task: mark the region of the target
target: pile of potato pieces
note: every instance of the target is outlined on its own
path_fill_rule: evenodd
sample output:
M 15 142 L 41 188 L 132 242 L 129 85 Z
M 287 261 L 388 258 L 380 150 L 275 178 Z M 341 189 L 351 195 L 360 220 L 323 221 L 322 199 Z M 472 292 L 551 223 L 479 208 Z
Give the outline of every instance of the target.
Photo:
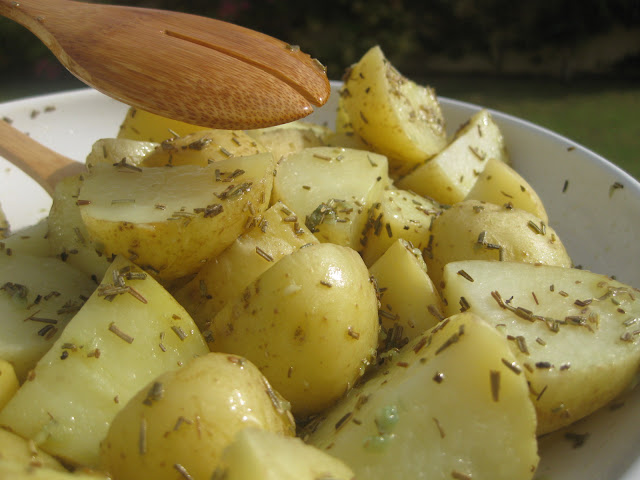
M 534 475 L 538 461 L 536 436 L 563 427 L 608 403 L 631 385 L 640 365 L 637 290 L 606 277 L 574 268 L 534 189 L 511 168 L 500 131 L 486 110 L 479 111 L 449 139 L 435 92 L 401 76 L 375 46 L 345 75 L 335 129 L 300 122 L 256 131 L 210 131 L 130 109 L 117 138 L 97 141 L 87 159 L 88 173 L 59 184 L 48 220 L 2 242 L 0 299 L 21 327 L 0 343 L 0 438 L 0 471 L 15 478 L 68 478 L 66 466 L 82 474 L 126 478 L 353 478 L 428 477 L 529 479 Z M 53 306 L 57 266 L 74 270 L 84 287 Z M 19 346 L 41 339 L 39 354 Z M 10 272 L 27 271 L 19 282 Z

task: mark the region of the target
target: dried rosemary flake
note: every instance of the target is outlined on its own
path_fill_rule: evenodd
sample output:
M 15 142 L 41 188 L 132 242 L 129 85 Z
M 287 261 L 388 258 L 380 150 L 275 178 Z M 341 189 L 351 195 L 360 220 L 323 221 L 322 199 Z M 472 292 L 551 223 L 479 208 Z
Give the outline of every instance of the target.
M 569 440 L 572 444 L 572 448 L 576 449 L 582 447 L 590 435 L 588 433 L 582 434 L 568 432 L 564 434 L 565 439 Z
M 129 170 L 130 171 L 139 173 L 143 171 L 142 168 L 136 166 L 131 164 L 127 163 L 127 159 L 125 156 L 122 160 L 113 164 L 114 167 L 121 171 L 125 171 Z
M 526 339 L 522 336 L 518 336 L 514 338 L 518 347 L 521 352 L 527 355 L 529 355 L 529 351 L 526 343 Z
M 122 204 L 131 204 L 135 203 L 135 199 L 125 198 L 121 199 L 112 199 L 111 201 L 111 205 Z
M 486 153 L 482 151 L 478 148 L 473 146 L 469 146 L 468 148 L 475 157 L 482 161 L 486 160 Z
M 274 258 L 269 254 L 263 250 L 258 246 L 256 246 L 255 250 L 257 254 L 269 262 L 273 262 L 274 260 Z
M 134 339 L 134 338 L 129 335 L 128 335 L 121 330 L 112 322 L 107 329 L 129 344 L 133 343 Z
M 140 455 L 143 455 L 147 453 L 147 423 L 145 418 L 143 417 L 141 420 L 139 432 L 139 439 L 138 446 Z
M 219 151 L 227 157 L 232 157 L 235 155 L 224 147 L 220 146 Z
M 437 306 L 438 305 L 433 304 L 429 304 L 427 308 L 428 308 L 429 313 L 435 317 L 440 321 L 444 320 L 445 318 L 444 316 Z
M 154 382 L 142 403 L 145 405 L 150 406 L 154 403 L 162 399 L 164 395 L 164 385 L 160 382 Z
M 501 373 L 500 375 L 500 371 L 490 370 L 490 387 L 491 385 L 492 398 L 494 402 L 498 402 L 499 400 Z
M 353 412 L 348 412 L 336 422 L 335 426 L 335 430 L 338 431 L 347 424 L 349 420 L 353 417 Z
M 458 471 L 454 469 L 451 473 L 451 477 L 456 480 L 472 480 L 472 476 Z
M 456 273 L 461 276 L 470 282 L 474 282 L 474 280 L 467 272 L 463 270 L 460 270 Z
M 173 466 L 176 471 L 186 480 L 193 480 L 193 478 L 188 472 L 185 467 L 178 463 L 175 463 Z
M 504 358 L 500 359 L 504 365 L 508 368 L 515 373 L 519 375 L 522 371 L 522 370 L 519 366 L 515 361 L 511 362 Z
M 181 327 L 173 325 L 171 328 L 181 341 L 184 341 L 187 337 L 188 336 L 187 334 Z

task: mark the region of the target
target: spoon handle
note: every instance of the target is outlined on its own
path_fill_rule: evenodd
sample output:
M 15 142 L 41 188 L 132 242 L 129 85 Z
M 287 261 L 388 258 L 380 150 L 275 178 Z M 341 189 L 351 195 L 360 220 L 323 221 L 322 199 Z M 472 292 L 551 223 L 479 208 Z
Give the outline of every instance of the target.
M 64 178 L 86 171 L 85 165 L 70 159 L 49 149 L 10 125 L 5 121 L 0 120 L 0 155 L 8 160 L 32 178 L 52 196 L 57 183 Z

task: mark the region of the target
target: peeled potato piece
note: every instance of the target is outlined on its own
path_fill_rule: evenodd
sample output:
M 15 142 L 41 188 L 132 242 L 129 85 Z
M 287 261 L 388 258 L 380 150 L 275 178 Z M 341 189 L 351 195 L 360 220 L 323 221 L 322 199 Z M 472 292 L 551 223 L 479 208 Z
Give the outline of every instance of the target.
M 223 478 L 227 480 L 316 480 L 321 479 L 344 480 L 354 480 L 354 474 L 346 464 L 315 447 L 303 443 L 301 439 L 279 435 L 270 431 L 251 428 L 246 428 L 238 433 L 235 439 L 226 449 L 223 456 L 223 465 L 213 478 Z
M 54 458 L 37 447 L 33 441 L 29 441 L 14 433 L 4 428 L 0 428 L 0 459 L 23 467 L 42 468 L 58 471 L 66 471 L 64 467 Z M 9 478 L 3 477 L 0 472 L 0 478 Z M 3 468 L 0 468 L 1 473 Z
M 19 254 L 0 255 L 0 302 L 2 334 L 0 338 L 0 358 L 11 363 L 20 382 L 24 381 L 40 359 L 55 343 L 68 323 L 79 310 L 95 289 L 96 284 L 83 273 L 58 259 Z
M 406 241 L 399 239 L 368 269 L 375 279 L 379 293 L 380 305 L 379 316 L 382 330 L 385 334 L 380 346 L 383 351 L 402 345 L 436 325 L 441 319 L 442 301 L 433 283 L 427 274 L 427 269 L 422 257 L 420 250 L 414 248 Z

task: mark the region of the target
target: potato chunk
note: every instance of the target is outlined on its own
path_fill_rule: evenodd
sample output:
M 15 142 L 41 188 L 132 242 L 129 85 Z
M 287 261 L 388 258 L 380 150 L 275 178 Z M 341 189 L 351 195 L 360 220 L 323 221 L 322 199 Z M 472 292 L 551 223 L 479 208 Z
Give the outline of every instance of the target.
M 367 151 L 329 147 L 314 147 L 289 155 L 280 160 L 274 184 L 273 201 L 281 201 L 295 212 L 320 241 L 334 243 L 358 250 L 361 248 L 360 237 L 366 221 L 369 207 L 378 200 L 389 180 L 387 173 L 387 158 Z
M 17 391 L 19 387 L 19 383 L 13 365 L 5 360 L 0 359 L 0 410 L 4 407 Z
M 515 358 L 503 336 L 476 315 L 466 313 L 453 316 L 417 338 L 404 347 L 363 384 L 356 387 L 313 428 L 308 441 L 343 461 L 354 470 L 357 478 L 386 480 L 395 478 L 527 480 L 532 478 L 538 462 L 534 409 L 530 401 L 525 376 L 514 371 Z
M 154 142 L 159 143 L 167 139 L 177 136 L 184 136 L 206 128 L 171 119 L 154 114 L 139 108 L 131 107 L 127 112 L 118 132 L 118 138 L 149 142 Z
M 78 204 L 78 196 L 82 183 L 81 176 L 66 177 L 56 185 L 52 200 L 52 206 L 47 218 L 48 238 L 51 254 L 81 271 L 93 279 L 97 283 L 104 275 L 109 266 L 112 259 L 103 253 L 101 245 L 93 241 L 82 219 L 81 208 Z
M 487 162 L 483 171 L 477 178 L 474 184 L 464 200 L 478 200 L 499 205 L 510 204 L 517 208 L 527 211 L 548 224 L 548 216 L 545 208 L 540 198 L 528 182 L 506 163 L 491 157 Z
M 133 395 L 156 376 L 208 351 L 204 340 L 186 311 L 152 278 L 123 258 L 117 258 L 108 270 L 102 283 L 62 332 L 58 339 L 41 359 L 27 380 L 0 413 L 0 424 L 33 441 L 48 453 L 58 456 L 71 463 L 95 467 L 99 462 L 99 446 L 114 416 Z
M 332 404 L 361 377 L 364 368 L 374 356 L 378 338 L 378 319 L 376 294 L 363 261 L 355 251 L 347 247 L 323 243 L 302 248 L 283 258 L 249 285 L 240 296 L 229 302 L 213 319 L 209 345 L 211 350 L 234 353 L 246 357 L 256 364 L 278 391 L 291 402 L 294 415 L 303 416 L 318 412 Z
M 138 392 L 115 417 L 103 443 L 103 457 L 109 471 L 119 480 L 138 480 L 144 478 L 159 480 L 172 480 L 178 478 L 209 479 L 220 464 L 223 451 L 240 431 L 249 427 L 263 429 L 282 435 L 294 435 L 295 427 L 286 402 L 271 387 L 256 367 L 244 358 L 222 353 L 210 353 L 193 360 L 177 371 L 168 372 L 158 377 Z
M 170 280 L 197 272 L 205 261 L 218 255 L 242 233 L 249 218 L 267 209 L 273 181 L 274 161 L 270 152 L 253 156 L 231 158 L 205 167 L 189 165 L 175 167 L 133 168 L 122 166 L 96 166 L 82 184 L 80 191 L 81 214 L 91 238 L 103 244 L 105 255 L 120 254 L 130 259 L 164 281 Z
M 201 329 L 205 329 L 213 318 L 227 302 L 241 294 L 245 287 L 252 282 L 284 256 L 305 245 L 319 243 L 293 212 L 281 202 L 276 202 L 273 206 L 255 218 L 248 230 L 235 240 L 233 244 L 215 258 L 207 262 L 200 270 L 193 279 L 174 293 L 176 300 L 187 309 Z
M 421 86 L 401 75 L 384 56 L 381 47 L 377 46 L 370 49 L 350 70 L 341 93 L 344 107 L 354 131 L 375 151 L 389 157 L 390 170 L 393 175 L 405 174 L 414 167 L 437 153 L 446 146 L 445 122 L 434 89 Z
M 0 255 L 0 302 L 2 334 L 0 338 L 0 357 L 13 365 L 18 379 L 22 382 L 26 379 L 29 371 L 34 368 L 39 359 L 52 347 L 65 327 L 91 294 L 96 286 L 85 274 L 58 259 L 17 254 L 10 255 Z
M 172 138 L 165 140 L 143 159 L 142 166 L 151 167 L 189 165 L 207 166 L 208 164 L 228 159 L 232 157 L 249 156 L 267 152 L 266 148 L 261 145 L 243 131 L 231 130 L 208 129 L 199 131 L 188 135 Z
M 426 330 L 433 327 L 441 320 L 442 302 L 438 293 L 433 283 L 427 274 L 427 270 L 420 251 L 414 248 L 405 240 L 399 239 L 369 268 L 371 275 L 375 278 L 379 292 L 380 304 L 380 310 L 379 314 L 381 327 L 385 336 L 380 346 L 384 350 L 403 344 L 421 334 Z
M 343 462 L 312 446 L 304 444 L 301 439 L 283 436 L 269 431 L 252 428 L 246 428 L 239 432 L 234 440 L 226 449 L 223 456 L 224 467 L 218 471 L 218 475 L 226 480 L 316 480 L 321 479 L 344 480 L 351 480 L 355 478 L 353 472 Z
M 325 146 L 325 138 L 333 132 L 329 128 L 303 121 L 295 121 L 283 125 L 247 131 L 248 135 L 264 146 L 267 150 L 271 152 L 277 160 L 291 153 L 300 151 L 306 148 Z
M 439 202 L 447 204 L 457 203 L 464 199 L 473 186 L 478 176 L 483 170 L 488 160 L 493 158 L 503 162 L 508 161 L 503 136 L 487 110 L 481 110 L 470 118 L 469 122 L 462 127 L 448 145 L 435 156 L 419 166 L 397 182 L 398 187 L 411 190 L 421 195 L 432 197 Z
M 369 267 L 399 238 L 409 241 L 416 248 L 421 250 L 427 247 L 430 234 L 431 223 L 442 211 L 440 204 L 409 191 L 392 188 L 388 188 L 371 208 L 368 215 L 368 219 L 362 234 L 362 257 Z
M 446 264 L 453 261 L 473 259 L 511 261 L 531 263 L 541 263 L 566 267 L 572 266 L 571 260 L 555 230 L 540 219 L 525 211 L 515 208 L 470 200 L 453 205 L 434 220 L 431 231 L 432 238 L 424 252 L 424 256 L 430 276 L 438 288 L 441 288 L 442 270 Z
M 93 168 L 96 164 L 105 163 L 113 165 L 115 163 L 126 161 L 129 165 L 141 165 L 146 157 L 155 151 L 159 144 L 155 142 L 149 142 L 120 138 L 105 138 L 96 141 L 86 159 L 86 164 L 89 170 Z
M 9 462 L 26 467 L 40 467 L 57 471 L 65 471 L 64 467 L 54 458 L 37 447 L 31 442 L 4 428 L 0 428 L 0 459 Z M 0 478 L 9 478 L 3 477 L 0 473 Z
M 479 315 L 507 337 L 523 373 L 530 385 L 530 395 L 537 411 L 539 435 L 569 424 L 607 404 L 632 383 L 640 366 L 640 336 L 637 331 L 637 321 L 640 316 L 640 303 L 637 290 L 604 276 L 577 269 L 509 262 L 465 261 L 451 263 L 445 267 L 443 292 L 448 315 L 464 308 Z

